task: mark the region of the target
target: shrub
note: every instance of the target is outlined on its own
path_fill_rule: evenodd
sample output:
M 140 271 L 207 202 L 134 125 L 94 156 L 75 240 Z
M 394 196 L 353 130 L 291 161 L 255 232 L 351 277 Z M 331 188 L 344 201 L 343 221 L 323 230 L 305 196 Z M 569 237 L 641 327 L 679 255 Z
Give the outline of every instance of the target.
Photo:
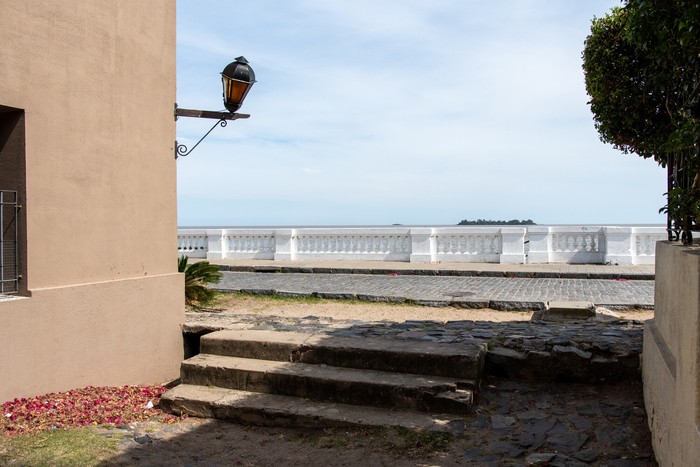
M 218 283 L 223 276 L 217 265 L 213 265 L 206 261 L 199 261 L 188 265 L 188 256 L 180 256 L 178 260 L 178 272 L 184 273 L 185 277 L 185 299 L 187 304 L 193 304 L 207 301 L 212 299 L 215 293 L 207 284 L 214 283 Z

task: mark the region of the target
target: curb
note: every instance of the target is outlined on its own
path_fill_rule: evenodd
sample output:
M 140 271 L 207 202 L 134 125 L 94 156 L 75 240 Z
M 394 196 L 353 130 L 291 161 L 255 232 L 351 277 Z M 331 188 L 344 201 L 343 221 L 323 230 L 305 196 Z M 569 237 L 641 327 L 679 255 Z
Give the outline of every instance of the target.
M 456 298 L 447 300 L 414 298 L 401 296 L 361 294 L 349 292 L 308 292 L 286 291 L 271 289 L 252 289 L 246 288 L 232 289 L 213 287 L 216 291 L 224 293 L 241 293 L 253 295 L 259 295 L 289 297 L 316 297 L 322 299 L 334 299 L 355 300 L 379 303 L 399 303 L 441 308 L 448 307 L 471 309 L 487 308 L 499 311 L 537 311 L 545 309 L 545 301 L 497 300 Z M 594 305 L 617 311 L 634 309 L 641 310 L 653 310 L 655 306 L 647 304 L 616 304 L 594 303 Z
M 642 273 L 636 274 L 594 273 L 535 271 L 491 271 L 469 270 L 448 270 L 414 269 L 340 268 L 277 266 L 240 266 L 218 265 L 220 271 L 233 272 L 260 273 L 285 273 L 308 274 L 353 274 L 376 275 L 404 275 L 427 276 L 449 276 L 482 277 L 536 278 L 591 279 L 651 280 L 655 280 L 655 275 Z

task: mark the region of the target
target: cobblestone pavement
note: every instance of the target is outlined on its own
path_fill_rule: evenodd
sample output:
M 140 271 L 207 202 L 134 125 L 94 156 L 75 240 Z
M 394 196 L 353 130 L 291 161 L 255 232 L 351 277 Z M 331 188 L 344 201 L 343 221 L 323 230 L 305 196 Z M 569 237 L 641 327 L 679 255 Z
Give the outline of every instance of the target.
M 267 273 L 223 272 L 223 278 L 216 288 L 220 290 L 260 293 L 283 293 L 305 295 L 317 295 L 330 298 L 355 298 L 376 301 L 410 301 L 435 306 L 487 307 L 497 309 L 540 309 L 546 301 L 558 300 L 573 301 L 586 301 L 612 309 L 639 308 L 653 308 L 654 296 L 654 280 L 542 278 L 425 276 L 403 275 Z

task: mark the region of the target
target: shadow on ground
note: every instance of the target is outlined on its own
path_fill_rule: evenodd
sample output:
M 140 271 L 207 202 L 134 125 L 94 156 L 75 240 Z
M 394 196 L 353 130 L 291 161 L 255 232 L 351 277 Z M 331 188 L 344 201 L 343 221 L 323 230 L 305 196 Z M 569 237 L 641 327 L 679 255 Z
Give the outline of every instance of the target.
M 390 430 L 341 428 L 319 429 L 252 427 L 214 420 L 190 419 L 171 425 L 150 422 L 134 425 L 122 441 L 120 453 L 101 464 L 107 466 L 159 465 L 182 466 L 276 465 L 325 466 L 331 465 L 398 466 L 435 465 L 449 466 L 478 465 L 517 465 L 582 466 L 590 465 L 625 466 L 657 466 L 653 457 L 640 382 L 611 385 L 593 385 L 523 382 L 486 378 L 473 412 L 468 418 L 464 435 L 447 441 L 438 437 L 418 437 L 409 433 Z M 124 434 L 123 430 L 111 429 L 105 432 L 106 436 Z

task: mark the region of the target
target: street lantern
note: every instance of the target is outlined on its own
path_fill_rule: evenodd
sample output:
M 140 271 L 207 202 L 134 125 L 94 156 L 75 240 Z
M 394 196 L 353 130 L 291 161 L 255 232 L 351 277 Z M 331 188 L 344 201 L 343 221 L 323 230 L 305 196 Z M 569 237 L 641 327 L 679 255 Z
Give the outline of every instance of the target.
M 255 80 L 254 72 L 244 57 L 240 56 L 233 62 L 226 66 L 221 74 L 222 76 L 224 105 L 227 111 L 210 111 L 179 108 L 175 103 L 174 115 L 175 121 L 180 117 L 206 118 L 218 120 L 204 136 L 189 150 L 184 144 L 178 144 L 175 140 L 175 158 L 189 155 L 216 126 L 226 127 L 228 120 L 244 119 L 249 118 L 249 114 L 235 113 L 241 106 Z
M 245 57 L 241 56 L 235 59 L 235 61 L 227 65 L 222 72 L 223 95 L 225 108 L 231 112 L 237 111 L 241 106 L 250 89 L 255 81 L 255 74 Z

